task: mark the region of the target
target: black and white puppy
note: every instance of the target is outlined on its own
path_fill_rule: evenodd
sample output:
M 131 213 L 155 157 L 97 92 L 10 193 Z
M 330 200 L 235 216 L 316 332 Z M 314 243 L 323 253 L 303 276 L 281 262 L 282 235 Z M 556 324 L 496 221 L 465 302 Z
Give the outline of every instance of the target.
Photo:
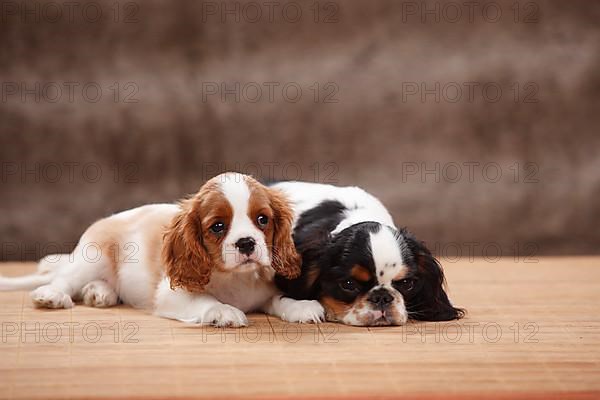
M 379 200 L 358 187 L 346 187 L 300 182 L 283 182 L 271 185 L 284 192 L 291 201 L 295 216 L 293 235 L 295 245 L 302 258 L 302 271 L 300 277 L 290 280 L 280 277 L 276 279 L 277 286 L 288 296 L 297 299 L 317 299 L 325 307 L 326 320 L 361 326 L 386 325 L 402 325 L 409 319 L 432 321 L 443 321 L 462 318 L 464 311 L 452 305 L 444 289 L 444 276 L 440 265 L 427 248 L 405 229 L 397 229 L 390 214 Z

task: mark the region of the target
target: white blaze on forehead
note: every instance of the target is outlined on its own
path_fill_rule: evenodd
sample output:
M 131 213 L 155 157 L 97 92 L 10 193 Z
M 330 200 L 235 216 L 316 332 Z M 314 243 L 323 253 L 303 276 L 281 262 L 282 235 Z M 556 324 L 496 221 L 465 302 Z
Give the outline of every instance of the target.
M 382 285 L 391 283 L 392 279 L 405 269 L 400 248 L 394 234 L 389 228 L 382 226 L 378 233 L 370 233 L 370 241 L 372 257 L 375 265 L 377 282 Z
M 249 207 L 251 195 L 251 190 L 244 175 L 237 173 L 226 173 L 218 177 L 219 186 L 222 193 L 229 203 L 233 213 L 229 229 L 222 245 L 222 251 L 224 263 L 226 267 L 233 267 L 245 259 L 240 256 L 235 245 L 238 240 L 249 237 L 254 239 L 256 246 L 254 253 L 252 253 L 251 258 L 256 261 L 264 265 L 271 264 L 270 255 L 267 249 L 264 233 L 256 227 L 249 215 Z
M 247 215 L 248 206 L 250 197 L 250 190 L 246 181 L 243 175 L 235 173 L 222 174 L 218 179 L 221 190 L 224 195 L 229 202 L 233 211 L 234 217 L 242 215 Z

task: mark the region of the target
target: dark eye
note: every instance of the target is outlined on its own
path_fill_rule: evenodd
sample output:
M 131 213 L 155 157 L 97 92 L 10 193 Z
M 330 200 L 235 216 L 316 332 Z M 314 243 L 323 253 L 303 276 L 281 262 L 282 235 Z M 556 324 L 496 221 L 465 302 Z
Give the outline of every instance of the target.
M 407 278 L 408 279 L 404 279 L 397 281 L 393 282 L 393 286 L 399 291 L 403 293 L 407 293 L 413 290 L 415 286 L 415 279 Z
M 259 226 L 259 227 L 263 228 L 266 227 L 269 221 L 269 218 L 265 215 L 262 214 L 257 217 L 257 222 Z
M 356 282 L 352 279 L 346 279 L 348 280 L 341 281 L 339 284 L 340 288 L 345 291 L 350 292 L 354 292 L 358 290 L 359 289 L 356 284 Z
M 222 233 L 225 229 L 225 224 L 222 222 L 217 222 L 213 224 L 209 227 L 210 231 L 216 234 L 218 234 Z

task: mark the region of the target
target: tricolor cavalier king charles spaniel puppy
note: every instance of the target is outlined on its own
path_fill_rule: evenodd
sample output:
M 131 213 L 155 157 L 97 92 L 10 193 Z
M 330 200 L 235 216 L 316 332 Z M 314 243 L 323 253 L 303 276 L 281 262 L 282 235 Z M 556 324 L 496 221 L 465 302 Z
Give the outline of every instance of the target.
M 276 277 L 276 282 L 287 296 L 297 299 L 318 299 L 324 307 L 327 320 L 358 326 L 399 325 L 406 323 L 408 319 L 431 321 L 443 321 L 462 318 L 464 311 L 451 305 L 444 288 L 444 275 L 439 264 L 426 247 L 405 229 L 397 229 L 390 214 L 378 199 L 358 187 L 337 187 L 329 185 L 299 182 L 281 182 L 271 186 L 283 191 L 292 202 L 295 209 L 294 240 L 296 247 L 302 258 L 302 272 L 299 278 Z
M 316 322 L 322 318 L 324 308 L 316 301 L 297 301 L 281 296 L 273 281 L 276 273 L 291 279 L 300 273 L 300 258 L 294 247 L 291 233 L 293 214 L 286 198 L 278 189 L 266 187 L 250 177 L 235 173 L 226 173 L 211 179 L 192 197 L 177 204 L 152 204 L 122 212 L 96 222 L 87 229 L 72 254 L 47 256 L 40 262 L 37 274 L 14 278 L 0 278 L 0 290 L 34 289 L 30 296 L 36 306 L 50 308 L 71 308 L 75 299 L 82 299 L 87 306 L 110 307 L 121 301 L 135 307 L 153 310 L 156 315 L 191 323 L 238 327 L 248 324 L 245 312 L 261 310 L 292 322 Z

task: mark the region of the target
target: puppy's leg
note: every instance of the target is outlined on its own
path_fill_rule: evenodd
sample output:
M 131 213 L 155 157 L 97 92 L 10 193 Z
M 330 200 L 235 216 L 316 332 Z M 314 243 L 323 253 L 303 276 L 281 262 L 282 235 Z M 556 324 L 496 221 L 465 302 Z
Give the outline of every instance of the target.
M 114 289 L 106 282 L 102 280 L 96 280 L 86 284 L 81 291 L 81 296 L 83 299 L 84 304 L 89 305 L 87 306 L 102 308 L 114 306 L 118 303 L 118 296 Z
M 155 314 L 162 317 L 178 320 L 183 322 L 221 327 L 229 326 L 234 327 L 247 326 L 248 322 L 244 312 L 232 306 L 220 302 L 210 294 L 192 294 L 182 289 L 171 290 L 168 279 L 163 279 L 158 287 L 155 300 Z
M 263 311 L 267 313 L 278 317 L 285 321 L 291 322 L 308 323 L 317 323 L 324 320 L 324 309 L 318 301 L 314 300 L 297 300 L 279 295 L 274 295 L 263 307 Z
M 49 284 L 39 287 L 31 292 L 31 297 L 35 306 L 43 308 L 69 308 L 73 307 L 73 298 L 79 294 L 84 285 L 92 281 L 104 278 L 107 274 L 108 268 L 108 261 L 106 257 L 102 256 L 97 259 L 88 259 L 77 247 L 71 257 L 61 257 L 60 264 L 56 269 L 55 274 Z

